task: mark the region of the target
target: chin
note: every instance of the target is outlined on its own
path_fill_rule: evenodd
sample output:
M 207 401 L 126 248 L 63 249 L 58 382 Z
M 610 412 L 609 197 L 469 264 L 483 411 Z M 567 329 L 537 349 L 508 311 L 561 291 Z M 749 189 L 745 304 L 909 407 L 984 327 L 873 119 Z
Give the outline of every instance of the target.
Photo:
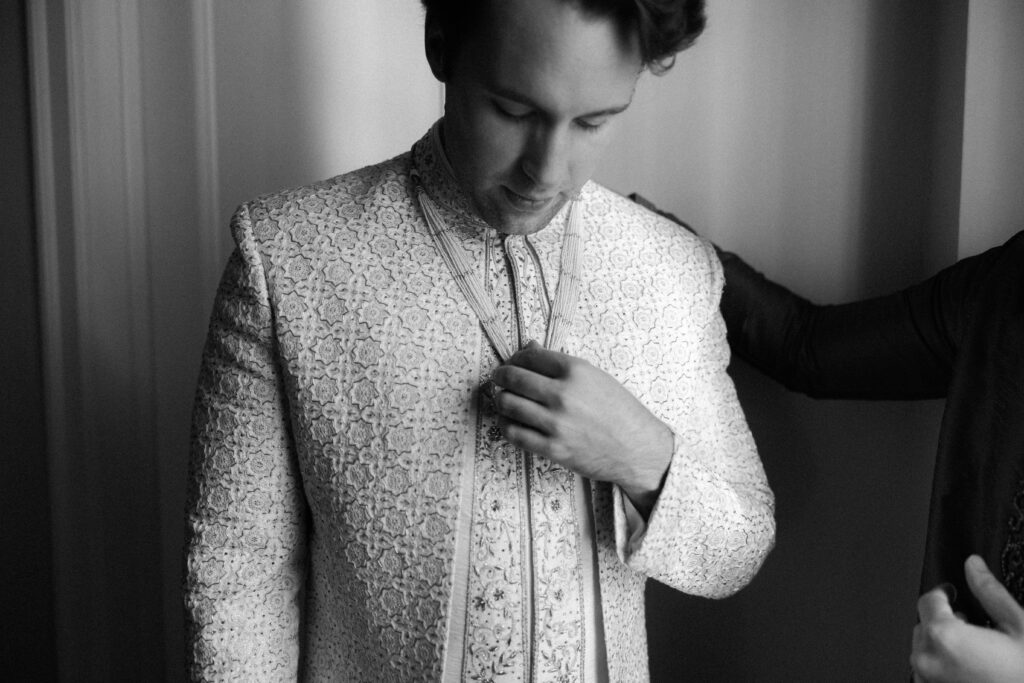
M 490 207 L 491 210 L 480 211 L 481 215 L 485 222 L 500 233 L 524 235 L 536 232 L 547 226 L 552 216 L 527 214 L 502 210 L 495 210 L 495 207 Z
M 494 222 L 488 221 L 502 233 L 523 235 L 535 233 L 547 227 L 564 205 L 564 202 L 559 202 L 554 206 L 547 207 L 544 211 L 537 213 L 524 213 L 513 211 L 501 211 Z
M 510 217 L 506 216 L 497 223 L 497 229 L 501 232 L 509 234 L 518 234 L 520 235 L 534 233 L 546 227 L 548 221 L 535 218 L 531 219 L 525 219 L 521 217 Z

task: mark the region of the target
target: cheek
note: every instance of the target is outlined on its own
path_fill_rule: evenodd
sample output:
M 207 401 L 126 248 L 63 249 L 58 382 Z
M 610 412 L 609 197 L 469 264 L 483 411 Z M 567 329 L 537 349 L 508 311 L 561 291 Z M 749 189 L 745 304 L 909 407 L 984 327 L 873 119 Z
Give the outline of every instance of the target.
M 576 141 L 574 153 L 570 165 L 571 182 L 574 187 L 579 188 L 591 178 L 596 170 L 611 139 L 611 131 L 606 129 L 595 133 L 580 133 L 580 138 Z
M 471 103 L 464 100 L 446 108 L 446 130 L 450 160 L 456 165 L 458 174 L 463 182 L 470 186 L 479 185 L 482 180 L 496 171 L 502 157 L 502 148 L 506 145 L 507 137 L 483 110 Z
M 515 126 L 494 117 L 481 117 L 474 128 L 472 144 L 475 158 L 473 164 L 486 176 L 505 173 L 515 167 L 520 156 L 522 143 L 520 130 Z

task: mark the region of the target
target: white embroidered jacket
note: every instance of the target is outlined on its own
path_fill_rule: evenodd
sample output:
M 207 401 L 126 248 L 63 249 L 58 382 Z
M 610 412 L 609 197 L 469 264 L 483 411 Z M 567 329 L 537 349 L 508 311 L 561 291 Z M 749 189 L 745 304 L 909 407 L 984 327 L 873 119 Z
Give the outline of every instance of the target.
M 711 245 L 593 182 L 583 188 L 583 262 L 580 301 L 565 349 L 613 375 L 675 432 L 677 449 L 640 543 L 629 543 L 620 493 L 608 483 L 591 483 L 504 443 L 478 387 L 499 362 L 428 233 L 409 174 L 412 167 L 484 279 L 507 326 L 543 340 L 542 292 L 555 290 L 566 210 L 526 242 L 504 243 L 469 210 L 429 133 L 406 155 L 314 185 L 257 199 L 239 208 L 232 225 L 236 245 L 216 298 L 196 400 L 188 507 L 186 602 L 191 673 L 194 679 L 385 681 L 484 680 L 583 680 L 591 624 L 603 626 L 608 678 L 614 682 L 648 679 L 643 590 L 646 575 L 690 594 L 722 598 L 744 586 L 759 568 L 774 541 L 773 498 L 726 369 L 728 349 L 718 307 L 724 277 Z

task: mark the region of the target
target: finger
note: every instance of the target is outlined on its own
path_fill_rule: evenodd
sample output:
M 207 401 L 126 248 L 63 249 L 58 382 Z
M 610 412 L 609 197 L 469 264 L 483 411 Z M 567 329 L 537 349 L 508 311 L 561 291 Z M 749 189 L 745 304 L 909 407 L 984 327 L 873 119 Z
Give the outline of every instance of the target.
M 515 447 L 547 458 L 549 439 L 538 431 L 528 426 L 501 417 L 499 424 L 506 441 Z
M 920 626 L 916 626 L 914 630 L 914 643 L 911 654 L 909 658 L 912 674 L 912 679 L 913 683 L 923 683 L 925 680 L 918 671 L 922 665 L 922 661 L 925 657 L 919 645 L 920 639 Z
M 492 375 L 492 381 L 501 388 L 544 405 L 549 405 L 556 388 L 557 381 L 527 368 L 510 365 L 504 365 L 495 369 Z
M 546 377 L 557 378 L 564 375 L 568 367 L 568 355 L 546 349 L 536 342 L 532 341 L 515 353 L 508 361 L 508 365 L 523 367 Z
M 946 592 L 940 586 L 927 592 L 920 597 L 917 604 L 917 609 L 919 617 L 922 623 L 926 623 L 937 619 L 948 618 L 955 618 L 952 611 Z
M 965 573 L 969 587 L 987 613 L 1002 630 L 1016 634 L 1024 633 L 1024 610 L 1004 586 L 991 572 L 982 558 L 977 555 L 971 555 L 965 563 Z
M 547 436 L 552 434 L 554 426 L 553 418 L 549 410 L 541 404 L 529 398 L 525 398 L 512 390 L 501 390 L 492 398 L 498 415 L 531 428 Z
M 912 683 L 929 683 L 928 679 L 924 678 L 916 669 L 913 669 Z
M 913 676 L 914 683 L 922 682 L 926 680 L 920 673 L 921 669 L 927 668 L 927 663 L 928 655 L 926 651 L 923 627 L 919 624 L 913 628 L 912 648 L 909 660 Z
M 909 659 L 914 683 L 922 683 L 933 680 L 932 676 L 936 674 L 936 662 L 935 655 L 931 652 L 925 627 L 920 623 L 913 628 L 912 649 Z

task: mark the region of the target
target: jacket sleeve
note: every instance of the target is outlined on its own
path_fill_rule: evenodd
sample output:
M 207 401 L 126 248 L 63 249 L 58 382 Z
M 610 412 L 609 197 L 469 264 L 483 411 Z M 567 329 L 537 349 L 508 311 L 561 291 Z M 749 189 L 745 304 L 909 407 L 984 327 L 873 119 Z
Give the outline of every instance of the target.
M 726 373 L 729 357 L 725 328 L 717 307 L 724 277 L 712 247 L 702 243 L 705 263 L 699 270 L 709 275 L 710 296 L 695 306 L 693 320 L 697 333 L 687 347 L 675 351 L 687 359 L 671 379 L 678 395 L 671 403 L 671 414 L 661 416 L 675 432 L 675 449 L 662 489 L 652 510 L 644 536 L 631 542 L 627 535 L 621 490 L 615 489 L 616 542 L 621 556 L 629 567 L 681 591 L 705 597 L 724 597 L 738 591 L 754 577 L 775 542 L 774 500 L 730 376 Z
M 184 592 L 189 669 L 192 680 L 295 680 L 297 675 L 301 605 L 305 560 L 306 506 L 289 429 L 288 412 L 276 352 L 268 288 L 246 206 L 235 214 L 232 227 L 237 247 L 231 257 L 218 290 L 204 352 L 194 410 L 187 502 Z

